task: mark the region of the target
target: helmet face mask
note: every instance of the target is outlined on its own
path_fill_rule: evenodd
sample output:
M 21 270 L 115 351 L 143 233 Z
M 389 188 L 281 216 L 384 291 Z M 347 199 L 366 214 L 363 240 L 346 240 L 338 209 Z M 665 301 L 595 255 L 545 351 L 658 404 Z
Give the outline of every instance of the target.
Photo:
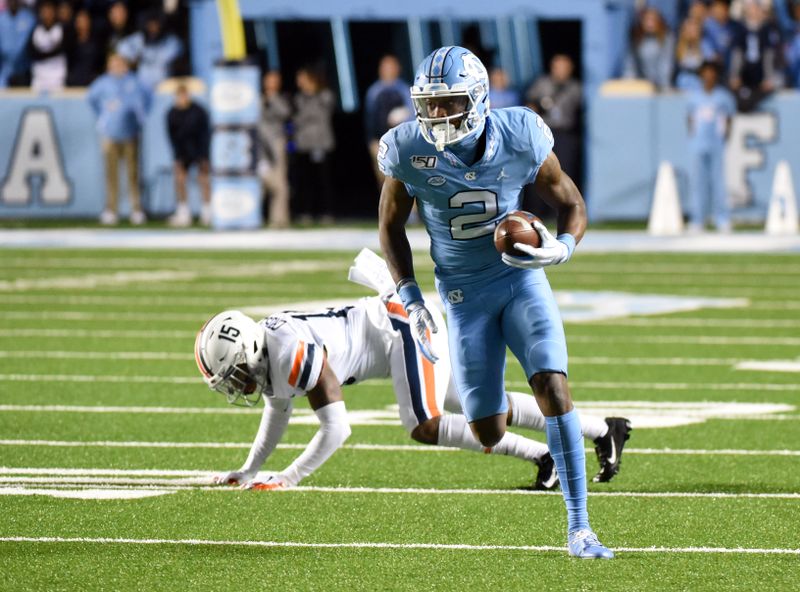
M 208 387 L 224 395 L 228 403 L 240 406 L 252 407 L 258 403 L 263 393 L 268 390 L 268 359 L 264 342 L 263 329 L 249 317 L 237 311 L 225 311 L 210 319 L 199 332 L 195 344 L 195 359 Z
M 489 88 L 488 74 L 484 66 L 476 56 L 464 48 L 451 46 L 438 49 L 426 58 L 418 68 L 411 94 L 416 112 L 418 124 L 426 141 L 434 145 L 438 151 L 444 150 L 445 146 L 458 142 L 466 137 L 483 129 L 483 124 L 489 112 L 488 92 Z M 451 109 L 459 102 L 463 103 L 462 111 Z M 449 101 L 449 107 L 444 106 Z

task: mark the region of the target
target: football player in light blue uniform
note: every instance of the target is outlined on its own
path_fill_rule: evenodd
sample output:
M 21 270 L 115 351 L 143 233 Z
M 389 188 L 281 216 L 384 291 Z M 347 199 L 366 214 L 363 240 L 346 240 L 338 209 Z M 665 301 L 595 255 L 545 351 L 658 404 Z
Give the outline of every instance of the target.
M 568 549 L 571 555 L 588 558 L 611 558 L 614 554 L 600 543 L 590 527 L 586 505 L 585 457 L 579 422 L 567 383 L 567 349 L 559 312 L 542 267 L 567 262 L 586 228 L 585 204 L 573 181 L 563 172 L 553 151 L 553 134 L 539 116 L 527 108 L 489 109 L 487 71 L 479 59 L 465 48 L 450 46 L 437 49 L 420 64 L 411 91 L 418 121 L 403 123 L 383 135 L 377 161 L 386 178 L 381 193 L 379 220 L 381 244 L 421 352 L 435 363 L 429 332 L 437 330 L 414 277 L 413 259 L 404 228 L 414 202 L 430 236 L 438 291 L 446 304 L 453 372 L 462 407 L 477 438 L 488 448 L 496 444 L 505 432 L 508 407 L 503 386 L 506 344 L 523 365 L 540 409 L 546 417 L 547 441 L 560 477 L 568 514 Z M 500 255 L 495 249 L 492 235 L 499 220 L 520 207 L 522 186 L 529 184 L 558 212 L 558 237 L 551 235 L 542 223 L 535 223 L 543 242 L 538 249 L 522 244 L 514 245 L 529 256 Z

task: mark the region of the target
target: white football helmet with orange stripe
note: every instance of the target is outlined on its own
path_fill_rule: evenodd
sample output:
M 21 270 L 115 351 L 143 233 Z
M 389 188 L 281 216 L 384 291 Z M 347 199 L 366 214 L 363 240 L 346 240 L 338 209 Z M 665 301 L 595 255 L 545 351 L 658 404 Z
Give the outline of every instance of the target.
M 254 406 L 268 388 L 268 358 L 265 343 L 265 331 L 260 325 L 239 311 L 229 310 L 215 315 L 202 327 L 197 336 L 195 346 L 195 360 L 206 384 L 212 389 L 225 395 L 229 403 L 239 405 Z

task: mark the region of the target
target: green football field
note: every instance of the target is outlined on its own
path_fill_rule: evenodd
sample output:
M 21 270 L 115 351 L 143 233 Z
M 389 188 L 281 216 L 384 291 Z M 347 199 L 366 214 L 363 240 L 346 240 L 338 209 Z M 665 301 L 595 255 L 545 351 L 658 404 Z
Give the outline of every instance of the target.
M 254 316 L 265 310 L 369 295 L 345 278 L 354 253 L 197 252 L 193 251 L 3 250 L 0 261 L 0 590 L 39 590 L 791 590 L 800 585 L 800 255 L 579 254 L 569 264 L 548 272 L 564 313 L 571 358 L 570 379 L 578 408 L 589 415 L 628 415 L 635 426 L 618 475 L 610 484 L 589 484 L 590 518 L 602 541 L 618 553 L 614 561 L 581 561 L 566 554 L 566 517 L 560 493 L 530 492 L 534 468 L 516 459 L 427 447 L 411 442 L 398 422 L 389 380 L 344 388 L 353 423 L 351 439 L 320 470 L 294 490 L 267 493 L 209 486 L 208 476 L 240 467 L 259 422 L 259 411 L 232 408 L 202 383 L 192 355 L 195 332 L 208 317 L 224 308 L 242 308 Z M 301 400 L 284 440 L 264 470 L 282 470 L 317 431 L 306 402 Z M 521 367 L 510 357 L 506 381 L 518 391 L 526 386 Z M 417 255 L 419 282 L 432 291 L 432 267 L 424 254 Z M 591 442 L 587 441 L 587 473 L 598 470 Z

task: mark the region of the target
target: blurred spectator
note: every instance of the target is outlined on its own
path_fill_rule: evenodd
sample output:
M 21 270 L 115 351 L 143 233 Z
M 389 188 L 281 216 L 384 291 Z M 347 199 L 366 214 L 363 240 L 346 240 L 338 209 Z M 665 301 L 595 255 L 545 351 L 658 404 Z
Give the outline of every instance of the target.
M 708 15 L 708 5 L 706 0 L 693 0 L 689 6 L 687 13 L 687 19 L 695 21 L 702 27 L 703 24 Z
M 104 35 L 105 39 L 105 51 L 108 55 L 117 51 L 117 46 L 122 39 L 130 35 L 132 31 L 130 21 L 128 8 L 125 2 L 119 0 L 110 5 L 107 12 L 107 28 Z
M 289 209 L 289 192 L 286 124 L 291 115 L 291 106 L 289 101 L 281 91 L 282 81 L 279 71 L 270 71 L 265 74 L 263 80 L 263 103 L 259 128 L 260 145 L 267 165 L 259 166 L 260 175 L 270 197 L 269 214 L 269 226 L 273 228 L 287 228 L 290 220 Z
M 642 12 L 633 30 L 631 47 L 626 61 L 625 78 L 636 78 L 649 80 L 660 90 L 669 89 L 671 81 L 675 48 L 674 36 L 667 26 L 659 11 L 651 7 L 646 7 Z
M 300 221 L 307 223 L 318 217 L 322 223 L 332 223 L 332 185 L 330 156 L 335 144 L 332 122 L 335 100 L 333 93 L 327 87 L 321 75 L 312 68 L 303 66 L 296 74 L 296 82 L 298 90 L 294 98 L 294 134 L 297 205 Z
M 725 0 L 712 0 L 708 12 L 708 16 L 703 23 L 703 41 L 704 57 L 708 59 L 714 59 L 721 63 L 723 80 L 726 80 L 729 72 L 731 55 L 734 44 L 741 33 L 741 23 L 730 18 L 729 2 Z
M 66 46 L 68 41 L 66 28 L 57 19 L 56 6 L 54 0 L 43 0 L 38 7 L 38 22 L 30 37 L 28 49 L 32 62 L 32 77 L 31 86 L 34 91 L 50 91 L 62 89 L 65 85 L 67 70 Z
M 772 22 L 768 21 L 766 12 L 758 0 L 748 0 L 744 6 L 744 28 L 734 45 L 730 66 L 730 86 L 736 95 L 739 111 L 748 112 L 756 108 L 763 99 L 783 83 L 781 70 L 778 66 L 778 60 L 782 58 L 780 32 Z
M 701 85 L 698 73 L 699 68 L 704 58 L 702 48 L 702 23 L 691 18 L 687 18 L 682 25 L 680 31 L 676 47 L 676 87 L 682 90 L 696 89 Z
M 59 0 L 57 7 L 57 19 L 65 28 L 70 29 L 73 23 L 75 11 L 72 0 Z
M 106 206 L 100 217 L 101 224 L 112 225 L 118 223 L 118 197 L 119 185 L 118 181 L 119 165 L 121 161 L 125 162 L 128 181 L 128 194 L 131 204 L 130 223 L 136 225 L 142 224 L 147 220 L 141 208 L 138 178 L 138 135 L 146 114 L 148 94 L 134 75 L 130 73 L 128 65 L 124 58 L 118 54 L 110 54 L 107 64 L 107 73 L 95 80 L 89 88 L 88 100 L 97 118 L 97 128 L 101 138 L 106 174 Z
M 29 69 L 28 42 L 36 23 L 36 18 L 31 10 L 21 5 L 20 0 L 7 0 L 7 7 L 5 11 L 0 11 L 0 88 L 11 86 L 27 86 L 29 82 Z
M 707 61 L 701 65 L 700 72 L 702 86 L 689 92 L 688 97 L 688 114 L 690 161 L 690 193 L 689 232 L 696 233 L 703 230 L 709 208 L 716 228 L 721 232 L 730 232 L 731 226 L 725 186 L 724 165 L 725 142 L 729 131 L 730 121 L 735 112 L 734 99 L 730 92 L 719 84 L 721 67 L 717 62 Z
M 183 47 L 181 41 L 174 35 L 164 30 L 163 15 L 157 11 L 152 11 L 145 16 L 144 29 L 120 40 L 116 50 L 132 64 L 136 65 L 138 77 L 145 87 L 152 90 L 162 81 L 170 76 L 172 62 L 183 53 Z
M 520 105 L 520 94 L 514 89 L 510 88 L 508 76 L 504 69 L 496 67 L 491 70 L 490 75 L 489 96 L 491 108 L 502 108 L 516 106 Z
M 208 226 L 211 222 L 209 163 L 210 126 L 207 111 L 201 106 L 194 102 L 185 84 L 179 84 L 176 90 L 174 106 L 167 113 L 167 126 L 174 159 L 174 171 L 177 205 L 175 213 L 167 220 L 171 226 L 182 227 L 191 226 L 192 218 L 188 202 L 187 187 L 188 172 L 193 164 L 197 165 L 198 182 L 200 187 L 202 202 L 200 219 L 202 224 Z
M 580 164 L 581 140 L 579 131 L 582 100 L 581 84 L 573 78 L 574 64 L 571 58 L 564 54 L 555 54 L 550 63 L 550 74 L 543 76 L 536 80 L 526 93 L 526 103 L 539 113 L 552 130 L 555 141 L 555 151 L 561 163 L 562 168 L 576 183 L 580 183 Z
M 786 46 L 785 57 L 787 65 L 787 71 L 789 79 L 788 84 L 795 88 L 800 88 L 800 1 L 796 1 L 792 6 L 792 12 L 795 28 L 793 33 L 789 38 Z
M 377 157 L 380 138 L 392 127 L 411 118 L 413 113 L 410 103 L 409 84 L 400 79 L 401 67 L 399 60 L 393 55 L 385 55 L 380 60 L 378 70 L 378 79 L 368 88 L 364 102 L 365 116 L 365 126 L 369 151 L 374 172 L 379 188 L 383 185 L 384 177 L 377 165 Z
M 68 65 L 67 86 L 74 87 L 89 86 L 102 71 L 103 53 L 99 43 L 93 32 L 91 18 L 88 10 L 82 9 L 77 12 L 74 21 L 74 37 L 67 56 Z

